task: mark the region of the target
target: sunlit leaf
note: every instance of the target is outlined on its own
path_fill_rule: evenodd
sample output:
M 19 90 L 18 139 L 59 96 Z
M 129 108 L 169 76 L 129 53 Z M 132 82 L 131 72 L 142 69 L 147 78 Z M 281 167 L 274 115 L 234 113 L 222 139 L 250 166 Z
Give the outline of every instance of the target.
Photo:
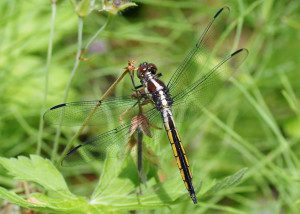
M 0 198 L 4 199 L 14 204 L 24 207 L 29 208 L 41 207 L 45 206 L 43 204 L 39 204 L 31 203 L 31 202 L 26 200 L 15 193 L 11 191 L 9 191 L 2 187 L 0 187 Z
M 52 164 L 49 160 L 40 157 L 36 155 L 32 155 L 28 158 L 23 156 L 19 156 L 18 158 L 9 158 L 11 159 L 4 158 L 0 158 L 0 164 L 7 170 L 10 175 L 14 177 L 14 179 L 34 182 L 42 186 L 45 190 L 50 191 L 61 197 L 72 197 L 73 195 L 69 190 L 63 177 L 59 172 Z

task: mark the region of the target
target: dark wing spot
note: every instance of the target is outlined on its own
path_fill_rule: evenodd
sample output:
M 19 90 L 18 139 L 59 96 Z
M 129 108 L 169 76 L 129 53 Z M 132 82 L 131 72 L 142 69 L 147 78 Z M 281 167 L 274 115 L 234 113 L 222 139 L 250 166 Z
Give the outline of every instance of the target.
M 52 110 L 65 106 L 66 106 L 66 103 L 62 103 L 64 104 L 60 104 L 52 107 L 49 109 Z

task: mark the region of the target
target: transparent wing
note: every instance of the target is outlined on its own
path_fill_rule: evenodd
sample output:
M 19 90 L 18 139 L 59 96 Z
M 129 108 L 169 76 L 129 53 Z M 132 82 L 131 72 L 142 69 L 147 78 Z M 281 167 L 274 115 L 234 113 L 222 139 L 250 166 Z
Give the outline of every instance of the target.
M 215 39 L 223 30 L 225 26 L 226 20 L 230 12 L 229 7 L 223 7 L 217 12 L 211 20 L 200 37 L 195 46 L 188 54 L 184 60 L 174 73 L 173 73 L 168 85 L 167 85 L 170 91 L 170 94 L 174 96 L 182 91 L 182 88 L 184 88 L 188 85 L 191 85 L 194 81 L 194 80 L 198 79 L 200 75 L 203 75 L 202 71 L 204 66 L 208 64 L 209 59 L 212 58 L 212 53 L 207 50 L 213 51 L 215 46 L 217 42 Z
M 195 101 L 198 106 L 204 106 L 211 101 L 214 96 L 215 96 L 217 92 L 226 81 L 230 77 L 235 73 L 237 69 L 248 56 L 248 49 L 239 49 L 224 59 L 214 67 L 211 69 L 205 69 L 205 75 L 183 90 L 180 93 L 173 97 L 174 103 L 174 109 L 182 107 L 182 103 L 187 103 L 191 101 Z
M 108 127 L 111 125 L 115 125 L 119 124 L 123 120 L 127 122 L 131 116 L 136 114 L 138 110 L 135 105 L 136 105 L 137 101 L 131 98 L 116 98 L 100 101 L 91 101 L 73 102 L 61 104 L 55 106 L 46 111 L 44 115 L 44 120 L 51 124 L 58 125 L 61 120 L 61 125 L 68 126 L 81 126 L 89 114 L 93 114 L 87 124 L 91 126 L 96 125 L 100 127 L 103 126 Z
M 103 160 L 105 157 L 114 158 L 123 157 L 126 153 L 130 147 L 129 140 L 131 135 L 130 130 L 132 126 L 141 125 L 138 123 L 142 123 L 142 121 L 134 121 L 134 125 L 132 121 L 119 126 L 114 129 L 107 132 L 101 134 L 77 146 L 70 150 L 64 158 L 62 164 L 64 166 L 71 166 L 84 163 L 86 162 Z M 159 112 L 154 108 L 148 110 L 144 115 L 148 118 L 149 122 L 155 120 L 159 116 Z

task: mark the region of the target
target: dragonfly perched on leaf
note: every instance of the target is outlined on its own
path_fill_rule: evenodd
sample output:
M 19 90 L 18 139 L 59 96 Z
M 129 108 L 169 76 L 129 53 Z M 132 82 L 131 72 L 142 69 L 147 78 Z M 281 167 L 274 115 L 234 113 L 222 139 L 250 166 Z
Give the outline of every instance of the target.
M 111 128 L 111 130 L 105 132 L 78 145 L 68 152 L 64 159 L 67 162 L 80 158 L 86 160 L 90 159 L 90 156 L 103 154 L 108 151 L 117 151 L 116 155 L 123 150 L 125 145 L 132 134 L 139 128 L 147 135 L 151 137 L 151 132 L 147 130 L 153 124 L 163 124 L 179 169 L 182 179 L 193 202 L 197 204 L 197 199 L 192 180 L 192 175 L 187 157 L 177 129 L 174 117 L 186 104 L 194 103 L 198 106 L 206 106 L 227 79 L 233 75 L 239 66 L 246 58 L 248 54 L 247 50 L 243 48 L 225 56 L 218 63 L 214 63 L 217 57 L 214 56 L 216 52 L 215 38 L 218 33 L 222 32 L 225 20 L 228 16 L 230 11 L 229 7 L 222 7 L 211 19 L 193 48 L 188 53 L 183 61 L 172 75 L 167 85 L 161 80 L 161 76 L 156 65 L 152 63 L 148 62 L 141 63 L 135 71 L 141 84 L 140 86 L 135 86 L 136 93 L 135 99 L 131 96 L 127 98 L 115 98 L 93 101 L 73 102 L 60 104 L 48 109 L 43 118 L 53 124 L 69 125 L 71 126 L 80 125 L 93 110 L 93 115 L 89 119 L 86 125 L 93 125 L 101 127 Z M 200 111 L 199 107 L 191 109 Z M 206 47 L 210 45 L 211 51 Z

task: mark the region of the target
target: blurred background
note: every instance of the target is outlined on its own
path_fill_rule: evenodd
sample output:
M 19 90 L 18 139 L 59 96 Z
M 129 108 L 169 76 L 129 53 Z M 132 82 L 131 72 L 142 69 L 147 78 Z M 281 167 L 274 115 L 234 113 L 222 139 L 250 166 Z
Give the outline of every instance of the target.
M 164 80 L 168 80 L 213 15 L 220 8 L 226 4 L 232 9 L 228 22 L 231 42 L 224 44 L 226 52 L 243 47 L 247 48 L 250 54 L 239 70 L 235 84 L 217 94 L 209 109 L 195 119 L 181 121 L 179 126 L 190 161 L 196 186 L 202 182 L 202 186 L 214 179 L 221 179 L 247 166 L 248 170 L 241 184 L 234 188 L 215 195 L 198 208 L 193 207 L 192 203 L 176 204 L 177 212 L 189 209 L 198 213 L 232 212 L 271 213 L 296 213 L 300 203 L 300 146 L 298 145 L 300 137 L 300 75 L 299 71 L 300 29 L 300 1 L 294 0 L 275 1 L 271 0 L 206 1 L 182 0 L 139 0 L 134 2 L 138 5 L 118 12 L 103 8 L 102 1 L 96 1 L 97 10 L 81 14 L 83 22 L 82 47 L 89 46 L 81 55 L 79 64 L 71 83 L 67 101 L 92 100 L 98 99 L 122 72 L 128 60 L 133 59 L 138 62 L 151 61 L 155 63 L 163 74 Z M 75 62 L 77 48 L 78 18 L 77 1 L 57 0 L 53 35 L 50 34 L 52 9 L 50 1 L 37 0 L 33 1 L 9 0 L 1 0 L 0 5 L 0 153 L 1 157 L 15 157 L 19 155 L 40 154 L 44 157 L 53 159 L 57 154 L 52 154 L 56 129 L 45 123 L 41 129 L 41 115 L 47 108 L 63 102 L 67 85 Z M 178 182 L 182 182 L 168 144 L 165 139 L 159 150 L 154 148 L 166 178 L 178 174 Z M 65 170 L 61 170 L 67 180 L 82 173 L 90 182 L 77 183 L 72 190 L 81 194 L 88 194 L 97 180 L 97 176 L 86 169 Z M 72 127 L 62 127 L 58 155 L 77 129 Z M 112 96 L 121 96 L 131 94 L 130 82 L 128 77 L 119 84 Z M 15 183 L 0 169 L 0 186 L 13 187 Z M 94 127 L 79 137 L 78 141 L 102 132 Z M 52 54 L 48 52 L 49 38 L 53 38 Z M 95 34 L 106 22 L 109 16 L 109 22 L 102 32 Z M 45 79 L 48 73 L 49 80 L 47 86 Z M 211 39 L 217 42 L 218 38 Z

